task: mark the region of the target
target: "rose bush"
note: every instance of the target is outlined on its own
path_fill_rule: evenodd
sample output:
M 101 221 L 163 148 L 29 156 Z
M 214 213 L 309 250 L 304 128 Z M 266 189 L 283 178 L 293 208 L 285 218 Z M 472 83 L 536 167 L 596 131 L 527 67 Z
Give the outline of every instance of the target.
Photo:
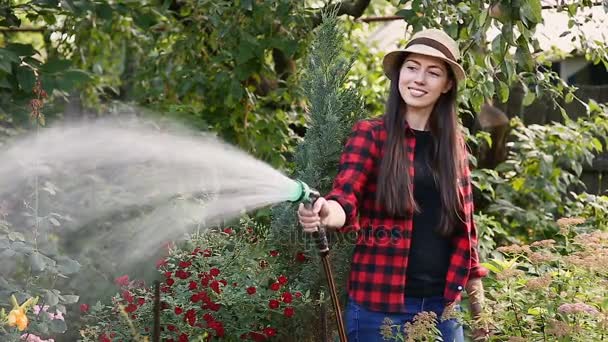
M 279 339 L 292 333 L 288 326 L 310 301 L 309 294 L 295 284 L 286 276 L 286 269 L 307 262 L 305 253 L 298 253 L 290 257 L 292 262 L 276 261 L 281 255 L 281 251 L 266 243 L 262 229 L 243 223 L 243 226 L 212 230 L 194 235 L 182 245 L 169 247 L 168 255 L 156 263 L 162 280 L 160 284 L 161 320 L 161 339 L 168 341 L 208 340 L 222 338 L 262 341 L 275 337 Z M 85 319 L 90 324 L 82 330 L 83 341 L 126 341 L 138 336 L 142 339 L 151 335 L 153 324 L 153 287 L 131 280 L 126 275 L 115 279 L 120 289 L 109 305 L 100 304 L 80 307 L 86 312 Z

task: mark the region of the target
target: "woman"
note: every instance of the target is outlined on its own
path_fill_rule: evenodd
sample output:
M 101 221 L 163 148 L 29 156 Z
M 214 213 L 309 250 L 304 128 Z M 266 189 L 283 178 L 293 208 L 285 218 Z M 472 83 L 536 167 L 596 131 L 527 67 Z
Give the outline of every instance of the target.
M 358 121 L 354 127 L 341 157 L 339 170 L 330 193 L 316 201 L 311 211 L 300 206 L 298 212 L 299 220 L 305 232 L 313 233 L 320 224 L 331 230 L 357 232 L 357 241 L 352 260 L 348 284 L 348 300 L 345 318 L 349 341 L 381 341 L 380 327 L 386 316 L 400 326 L 411 320 L 420 311 L 434 311 L 439 319 L 448 305 L 456 304 L 465 288 L 469 294 L 473 315 L 480 315 L 483 296 L 481 278 L 488 272 L 479 265 L 476 232 L 474 224 L 471 185 L 465 145 L 459 130 L 456 110 L 457 82 L 464 80 L 465 72 L 458 63 L 459 51 L 456 42 L 441 30 L 430 29 L 416 33 L 404 49 L 388 53 L 383 60 L 384 70 L 391 83 L 385 114 L 382 118 Z M 456 320 L 449 319 L 436 324 L 444 341 L 464 341 L 463 330 Z M 474 331 L 475 338 L 483 338 L 487 331 Z

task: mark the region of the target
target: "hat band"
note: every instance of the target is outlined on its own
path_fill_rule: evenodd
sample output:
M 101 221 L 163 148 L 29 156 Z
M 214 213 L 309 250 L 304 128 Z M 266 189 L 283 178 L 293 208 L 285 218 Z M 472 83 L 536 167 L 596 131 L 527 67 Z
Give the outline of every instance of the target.
M 456 62 L 456 60 L 454 56 L 448 48 L 444 45 L 437 41 L 433 39 L 424 37 L 419 37 L 421 38 L 416 38 L 410 41 L 406 46 L 406 48 L 407 48 L 413 45 L 419 44 L 426 45 L 435 49 L 439 51 L 444 54 L 447 58 L 455 62 Z

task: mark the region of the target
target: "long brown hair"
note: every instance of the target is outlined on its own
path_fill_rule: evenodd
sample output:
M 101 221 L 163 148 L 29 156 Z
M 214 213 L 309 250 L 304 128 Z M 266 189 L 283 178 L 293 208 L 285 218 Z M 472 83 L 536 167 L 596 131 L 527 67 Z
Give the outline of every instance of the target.
M 457 225 L 461 221 L 460 214 L 463 208 L 463 202 L 458 189 L 458 181 L 461 176 L 463 157 L 462 145 L 456 113 L 457 81 L 451 69 L 446 65 L 448 76 L 452 83 L 451 89 L 439 97 L 431 113 L 429 120 L 429 127 L 432 135 L 435 139 L 434 150 L 431 159 L 431 168 L 440 193 L 442 206 L 440 222 L 436 231 L 445 237 L 451 235 Z M 406 122 L 405 118 L 406 104 L 399 93 L 399 77 L 400 69 L 406 56 L 404 55 L 391 72 L 390 90 L 383 119 L 387 132 L 387 140 L 384 147 L 384 155 L 380 164 L 378 184 L 376 196 L 376 202 L 385 208 L 389 215 L 403 217 L 409 210 L 419 211 L 413 192 L 413 181 L 410 177 L 408 170 L 412 166 L 407 156 L 405 140 L 406 132 Z

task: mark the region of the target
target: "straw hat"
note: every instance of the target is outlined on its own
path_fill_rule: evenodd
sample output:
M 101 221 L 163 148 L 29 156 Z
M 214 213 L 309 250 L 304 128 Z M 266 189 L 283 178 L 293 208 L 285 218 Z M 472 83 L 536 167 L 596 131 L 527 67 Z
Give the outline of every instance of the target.
M 393 69 L 400 60 L 400 56 L 406 53 L 415 53 L 423 55 L 435 57 L 444 60 L 451 68 L 458 81 L 464 80 L 466 76 L 464 69 L 458 62 L 460 58 L 460 52 L 457 43 L 451 37 L 441 30 L 435 29 L 428 29 L 417 32 L 411 39 L 404 48 L 389 52 L 383 59 L 383 68 L 386 75 L 390 79 L 390 74 Z

